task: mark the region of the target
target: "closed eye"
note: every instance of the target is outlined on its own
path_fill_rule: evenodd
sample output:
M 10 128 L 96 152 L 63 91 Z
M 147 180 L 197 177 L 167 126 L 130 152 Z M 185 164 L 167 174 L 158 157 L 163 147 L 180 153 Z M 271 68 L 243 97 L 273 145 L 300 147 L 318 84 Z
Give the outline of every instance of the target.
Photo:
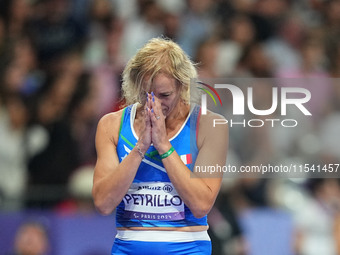
M 170 94 L 161 94 L 160 97 L 166 97 L 170 96 Z
M 173 93 L 171 92 L 167 93 L 161 93 L 159 94 L 160 98 L 164 98 L 168 97 Z

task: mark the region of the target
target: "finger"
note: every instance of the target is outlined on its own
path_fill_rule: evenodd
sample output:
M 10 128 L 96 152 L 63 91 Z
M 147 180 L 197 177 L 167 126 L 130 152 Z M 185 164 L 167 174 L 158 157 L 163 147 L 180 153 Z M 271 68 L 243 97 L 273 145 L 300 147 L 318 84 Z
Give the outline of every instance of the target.
M 151 108 L 152 110 L 152 95 L 148 93 L 147 94 L 147 104 L 150 110 Z
M 152 109 L 152 103 L 151 105 L 152 99 L 152 97 L 150 93 L 146 92 L 146 106 L 149 110 Z
M 151 128 L 153 126 L 154 118 L 153 120 L 154 116 L 154 109 L 150 109 L 149 107 L 148 111 L 148 115 L 149 121 Z
M 156 125 L 160 123 L 161 123 L 162 119 L 164 121 L 162 116 L 161 115 L 156 113 L 154 110 L 154 108 L 150 110 L 151 114 L 151 119 L 152 125 Z
M 157 104 L 155 103 L 158 102 L 158 99 L 155 95 L 153 91 L 151 93 L 151 99 L 152 97 L 151 104 L 153 105 Z
M 150 115 L 149 111 L 150 113 L 150 108 L 146 105 L 145 104 L 144 111 L 144 119 L 146 126 L 151 125 L 151 120 Z
M 148 92 L 144 92 L 146 93 L 146 102 L 145 104 L 148 108 L 149 106 L 149 93 Z
M 158 98 L 153 94 L 155 93 L 151 92 L 151 96 L 152 98 L 151 102 L 151 106 L 154 111 L 153 114 L 157 116 L 159 116 L 161 111 L 160 110 L 160 104 Z

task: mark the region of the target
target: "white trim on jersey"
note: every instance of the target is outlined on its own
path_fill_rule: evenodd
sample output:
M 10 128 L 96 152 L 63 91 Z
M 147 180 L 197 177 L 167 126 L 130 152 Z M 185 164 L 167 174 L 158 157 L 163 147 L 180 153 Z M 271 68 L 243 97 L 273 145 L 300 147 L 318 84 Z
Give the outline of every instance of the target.
M 184 231 L 165 231 L 143 230 L 117 230 L 116 238 L 127 241 L 133 241 L 156 242 L 180 242 L 203 241 L 211 241 L 207 231 L 192 232 Z

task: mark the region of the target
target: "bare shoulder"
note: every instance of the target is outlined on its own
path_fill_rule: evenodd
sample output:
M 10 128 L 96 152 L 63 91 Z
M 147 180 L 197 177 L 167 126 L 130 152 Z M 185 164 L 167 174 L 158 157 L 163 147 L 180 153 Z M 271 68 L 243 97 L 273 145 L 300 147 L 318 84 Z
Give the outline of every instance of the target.
M 116 125 L 118 121 L 119 122 L 120 122 L 122 115 L 124 109 L 121 109 L 121 110 L 114 112 L 109 113 L 104 115 L 99 121 L 98 125 L 102 125 L 107 126 L 107 125 L 111 126 L 112 125 Z
M 201 114 L 201 120 L 203 120 L 202 124 L 206 123 L 205 122 L 210 120 L 211 121 L 215 119 L 224 119 L 225 121 L 225 117 L 223 115 L 213 112 L 209 110 L 207 110 L 207 114 Z
M 111 139 L 109 140 L 117 141 L 118 139 L 118 134 L 120 126 L 120 124 L 124 108 L 120 110 L 115 112 L 109 113 L 105 115 L 99 120 L 97 130 L 97 135 L 106 135 Z
M 199 122 L 198 137 L 198 141 L 197 141 L 199 148 L 203 143 L 205 139 L 206 141 L 206 138 L 214 137 L 227 138 L 228 136 L 228 122 L 223 115 L 207 110 L 207 114 L 201 115 Z
M 213 128 L 219 126 L 223 126 L 224 128 L 228 128 L 228 122 L 223 115 L 207 110 L 207 114 L 202 114 L 200 118 L 199 125 L 199 129 L 206 129 Z

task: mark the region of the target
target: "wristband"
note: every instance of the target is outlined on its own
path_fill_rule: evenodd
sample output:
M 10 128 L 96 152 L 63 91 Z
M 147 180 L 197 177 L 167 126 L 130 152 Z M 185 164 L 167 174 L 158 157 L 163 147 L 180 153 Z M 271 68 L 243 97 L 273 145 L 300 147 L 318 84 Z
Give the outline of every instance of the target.
M 175 150 L 173 146 L 171 146 L 171 147 L 168 151 L 163 154 L 160 155 L 161 159 L 164 159 L 171 155 L 174 151 Z
M 142 159 L 143 160 L 145 156 L 144 155 L 137 142 L 136 147 L 138 152 Z

